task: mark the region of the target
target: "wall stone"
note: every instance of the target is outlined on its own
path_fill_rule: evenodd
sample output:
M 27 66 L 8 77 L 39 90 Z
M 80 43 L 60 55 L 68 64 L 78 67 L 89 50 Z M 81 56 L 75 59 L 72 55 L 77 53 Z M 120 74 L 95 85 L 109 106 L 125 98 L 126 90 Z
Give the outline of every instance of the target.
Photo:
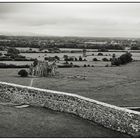
M 101 102 L 91 99 L 87 98 L 74 94 L 67 93 L 55 91 L 36 88 L 18 85 L 9 83 L 1 82 L 0 83 L 0 98 L 2 98 L 6 100 L 4 101 L 10 102 L 23 104 L 27 104 L 35 106 L 40 106 L 63 112 L 66 112 L 74 114 L 86 119 L 93 121 L 102 125 L 105 127 L 125 133 L 126 133 L 135 137 L 139 137 L 140 135 L 140 112 L 138 112 L 119 107 Z

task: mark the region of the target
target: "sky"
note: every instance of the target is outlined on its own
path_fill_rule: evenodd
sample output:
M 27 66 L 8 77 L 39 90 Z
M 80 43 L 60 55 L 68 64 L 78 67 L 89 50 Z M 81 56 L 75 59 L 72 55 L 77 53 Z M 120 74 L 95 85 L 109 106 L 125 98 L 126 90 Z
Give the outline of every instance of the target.
M 62 36 L 76 36 L 97 37 L 135 37 L 140 38 L 140 3 L 0 3 L 0 34 L 11 35 L 29 35 Z

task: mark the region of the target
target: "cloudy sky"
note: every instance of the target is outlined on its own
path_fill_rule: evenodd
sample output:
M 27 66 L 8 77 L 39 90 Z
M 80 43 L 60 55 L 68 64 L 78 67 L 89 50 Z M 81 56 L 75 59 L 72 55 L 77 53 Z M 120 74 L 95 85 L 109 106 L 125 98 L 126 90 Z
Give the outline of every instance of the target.
M 0 34 L 26 35 L 43 35 L 66 36 L 82 36 L 103 37 L 140 37 L 140 3 L 23 3 L 0 3 Z

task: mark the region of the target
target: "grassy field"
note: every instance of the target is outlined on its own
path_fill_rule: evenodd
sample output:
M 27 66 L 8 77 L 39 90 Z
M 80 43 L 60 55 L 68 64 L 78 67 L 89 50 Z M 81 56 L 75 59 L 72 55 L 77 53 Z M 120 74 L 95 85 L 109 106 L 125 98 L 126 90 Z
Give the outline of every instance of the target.
M 117 67 L 92 67 L 70 68 L 62 68 L 58 69 L 58 73 L 59 72 L 57 76 L 53 78 L 49 77 L 47 78 L 35 78 L 33 84 L 34 88 L 35 87 L 54 90 L 68 92 L 81 95 L 87 97 L 101 101 L 119 106 L 140 106 L 140 93 L 139 95 L 140 87 L 140 63 L 138 60 L 137 62 L 133 62 L 123 66 Z M 19 84 L 24 85 L 30 85 L 30 82 L 32 78 L 28 77 L 29 78 L 24 78 L 18 77 L 17 73 L 18 73 L 19 69 L 0 69 L 0 81 L 2 81 Z
M 86 138 L 90 137 L 94 137 L 98 138 L 98 137 L 110 138 L 116 137 L 114 138 L 123 137 L 131 137 L 127 135 L 116 131 L 111 130 L 97 124 L 84 119 L 80 118 L 77 116 L 65 113 L 62 113 L 44 108 L 34 107 L 21 108 L 21 109 L 11 106 L 0 105 L 0 137 L 23 137 L 25 138 L 30 137 L 43 138 L 41 137 L 52 138 L 63 138 L 69 138 L 86 137 Z

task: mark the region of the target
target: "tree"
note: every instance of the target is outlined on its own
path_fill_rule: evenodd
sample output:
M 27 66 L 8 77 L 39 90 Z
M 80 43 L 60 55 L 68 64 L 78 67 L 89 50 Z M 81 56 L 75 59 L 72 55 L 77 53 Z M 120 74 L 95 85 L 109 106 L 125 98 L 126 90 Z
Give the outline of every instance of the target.
M 82 57 L 80 55 L 79 57 L 79 61 L 82 61 Z
M 128 52 L 124 54 L 119 57 L 119 58 L 121 62 L 121 64 L 125 64 L 131 62 L 132 60 L 131 56 L 132 58 L 132 54 Z
M 119 57 L 118 58 L 114 58 L 111 60 L 111 64 L 114 65 L 118 66 L 122 64 L 122 65 L 125 64 L 126 64 L 132 61 L 133 59 L 132 58 L 132 54 L 128 52 L 124 54 L 123 54 Z
M 14 48 L 9 48 L 7 52 L 7 54 L 11 54 L 16 56 L 20 53 L 18 49 Z
M 28 72 L 25 70 L 23 69 L 19 71 L 18 74 L 19 75 L 22 77 L 27 77 L 28 76 Z

